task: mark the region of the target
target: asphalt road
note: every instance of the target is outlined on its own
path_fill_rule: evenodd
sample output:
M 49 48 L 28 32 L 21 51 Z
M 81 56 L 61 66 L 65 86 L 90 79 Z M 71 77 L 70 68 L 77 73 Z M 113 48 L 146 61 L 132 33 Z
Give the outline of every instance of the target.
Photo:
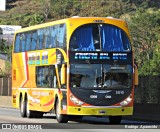
M 42 119 L 38 119 L 34 118 L 33 119 L 23 118 L 20 116 L 20 113 L 18 109 L 6 108 L 0 108 L 0 127 L 2 130 L 2 126 L 3 128 L 10 127 L 13 129 L 18 129 L 18 131 L 22 131 L 19 129 L 30 129 L 31 132 L 33 128 L 42 129 L 37 131 L 42 131 L 45 129 L 54 129 L 54 131 L 59 131 L 57 130 L 64 131 L 70 131 L 70 132 L 76 129 L 76 132 L 81 131 L 89 131 L 93 132 L 94 131 L 99 131 L 100 128 L 102 130 L 100 131 L 105 131 L 109 129 L 113 131 L 117 131 L 118 130 L 119 132 L 124 131 L 123 129 L 128 130 L 125 128 L 131 128 L 131 127 L 136 128 L 140 128 L 141 125 L 146 126 L 150 126 L 157 125 L 152 122 L 148 122 L 131 120 L 122 120 L 121 124 L 119 125 L 113 125 L 109 124 L 109 122 L 108 118 L 87 117 L 85 117 L 81 120 L 72 120 L 65 124 L 61 124 L 57 123 L 56 119 L 54 114 L 44 114 L 44 116 Z M 139 131 L 142 131 L 144 129 L 139 129 Z M 155 129 L 153 130 L 157 130 L 159 129 Z M 132 129 L 131 130 L 128 131 L 132 131 Z M 152 129 L 147 129 L 150 130 Z

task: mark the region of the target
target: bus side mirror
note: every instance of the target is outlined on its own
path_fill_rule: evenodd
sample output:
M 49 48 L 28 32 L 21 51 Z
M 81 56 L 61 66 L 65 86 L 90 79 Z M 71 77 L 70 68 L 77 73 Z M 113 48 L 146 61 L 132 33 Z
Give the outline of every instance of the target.
M 139 82 L 138 81 L 138 69 L 136 65 L 134 65 L 134 85 L 137 86 Z
M 61 68 L 61 85 L 65 85 L 66 83 L 66 64 L 63 64 Z

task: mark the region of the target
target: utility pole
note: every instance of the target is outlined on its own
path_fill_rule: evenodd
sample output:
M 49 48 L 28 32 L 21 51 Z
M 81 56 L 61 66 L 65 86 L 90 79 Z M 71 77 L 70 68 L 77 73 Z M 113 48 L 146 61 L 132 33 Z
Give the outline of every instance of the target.
M 0 47 L 3 46 L 3 31 L 1 27 L 0 28 Z

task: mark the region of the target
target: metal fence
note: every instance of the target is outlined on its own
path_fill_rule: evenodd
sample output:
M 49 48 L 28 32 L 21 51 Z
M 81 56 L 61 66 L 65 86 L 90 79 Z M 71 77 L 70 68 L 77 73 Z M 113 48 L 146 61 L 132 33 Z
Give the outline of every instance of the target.
M 135 87 L 135 102 L 138 103 L 145 103 L 160 104 L 160 76 L 140 76 L 139 79 L 139 85 L 138 85 L 136 89 Z
M 11 80 L 13 79 L 9 78 L 0 78 L 0 95 L 3 96 L 11 96 L 12 91 L 11 84 Z

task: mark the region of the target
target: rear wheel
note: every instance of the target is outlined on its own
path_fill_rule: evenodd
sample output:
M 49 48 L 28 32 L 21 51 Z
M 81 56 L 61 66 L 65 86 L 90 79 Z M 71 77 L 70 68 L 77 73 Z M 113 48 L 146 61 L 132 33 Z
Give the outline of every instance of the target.
M 109 116 L 109 120 L 111 124 L 120 124 L 122 117 L 123 116 Z
M 24 100 L 21 98 L 20 103 L 20 109 L 21 117 L 26 117 L 27 116 L 26 113 L 26 100 L 22 101 Z
M 56 101 L 56 106 L 55 111 L 56 109 L 55 113 L 56 111 L 56 118 L 59 123 L 67 123 L 68 121 L 68 116 L 63 114 L 60 114 L 60 110 L 61 108 L 60 107 L 59 100 Z
M 27 99 L 26 103 L 27 101 L 26 110 L 26 114 L 28 118 L 34 118 L 35 116 L 35 112 L 30 110 L 29 109 L 29 104 Z

